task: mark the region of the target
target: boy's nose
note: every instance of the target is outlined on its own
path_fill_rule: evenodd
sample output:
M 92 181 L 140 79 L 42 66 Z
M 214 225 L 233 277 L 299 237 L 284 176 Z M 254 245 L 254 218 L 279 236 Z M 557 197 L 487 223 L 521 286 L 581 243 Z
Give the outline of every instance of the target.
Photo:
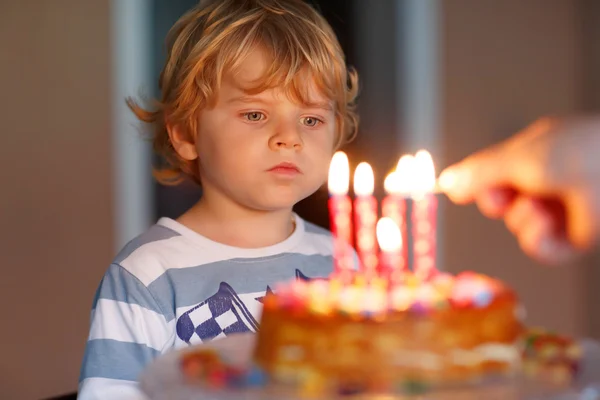
M 288 127 L 286 128 L 278 129 L 278 132 L 272 137 L 271 144 L 274 150 L 286 149 L 290 149 L 299 150 L 303 147 L 303 142 L 300 133 L 296 127 Z

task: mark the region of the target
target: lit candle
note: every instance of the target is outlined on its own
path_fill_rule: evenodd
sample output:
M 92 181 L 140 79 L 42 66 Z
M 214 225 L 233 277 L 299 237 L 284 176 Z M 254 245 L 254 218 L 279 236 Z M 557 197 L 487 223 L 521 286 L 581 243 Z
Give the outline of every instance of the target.
M 402 257 L 402 269 L 408 269 L 408 257 L 406 213 L 406 198 L 410 191 L 410 186 L 412 174 L 411 168 L 412 166 L 413 156 L 407 155 L 400 158 L 396 170 L 388 175 L 384 182 L 384 188 L 387 194 L 382 203 L 382 216 L 390 218 L 396 223 L 400 230 L 402 238 L 402 247 L 398 250 Z
M 436 243 L 437 199 L 433 192 L 435 187 L 435 171 L 433 161 L 430 154 L 426 150 L 422 150 L 416 153 L 413 164 L 414 177 L 411 190 L 413 199 L 412 220 L 413 225 L 412 230 L 414 245 L 413 251 L 414 271 L 417 276 L 422 279 L 428 279 L 434 275 L 436 271 Z
M 388 277 L 391 285 L 397 284 L 400 280 L 404 268 L 401 253 L 399 250 L 402 246 L 402 236 L 399 228 L 391 218 L 383 217 L 377 222 L 376 231 L 377 240 L 381 251 L 379 262 L 383 274 Z
M 348 194 L 350 172 L 348 159 L 345 153 L 339 151 L 334 154 L 330 164 L 328 182 L 328 188 L 330 196 L 328 204 L 330 217 L 330 226 L 334 239 L 334 273 L 337 275 L 342 275 L 352 269 L 352 255 L 351 251 L 352 231 L 352 222 L 351 218 L 352 210 L 352 204 Z
M 356 232 L 356 249 L 360 260 L 367 276 L 374 277 L 378 262 L 377 253 L 376 233 L 375 232 L 377 220 L 377 201 L 373 195 L 374 187 L 374 175 L 371 166 L 367 163 L 362 162 L 358 165 L 355 171 L 354 180 L 354 191 L 355 195 L 354 206 L 354 224 Z

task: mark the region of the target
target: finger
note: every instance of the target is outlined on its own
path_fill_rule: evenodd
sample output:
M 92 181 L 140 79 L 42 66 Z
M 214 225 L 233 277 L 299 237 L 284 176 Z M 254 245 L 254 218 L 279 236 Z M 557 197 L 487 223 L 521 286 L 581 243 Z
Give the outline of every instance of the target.
M 536 207 L 538 206 L 536 202 L 533 198 L 523 195 L 519 195 L 514 201 L 504 215 L 505 224 L 509 231 L 518 237 L 529 221 L 528 221 L 532 215 L 536 215 Z
M 523 216 L 517 229 L 513 232 L 517 238 L 522 250 L 529 256 L 540 261 L 549 253 L 547 245 L 549 238 L 553 237 L 554 225 L 551 215 L 544 210 L 533 207 L 531 207 Z
M 565 236 L 558 233 L 553 225 L 555 221 L 551 215 L 544 212 L 534 212 L 528 219 L 527 223 L 523 224 L 521 231 L 518 234 L 518 239 L 520 246 L 525 254 L 542 263 L 548 265 L 558 265 L 566 263 L 574 259 L 580 255 L 579 251 L 567 241 Z
M 553 200 L 539 199 L 521 196 L 507 215 L 507 223 L 517 238 L 521 248 L 527 255 L 540 262 L 549 265 L 557 265 L 565 263 L 577 257 L 580 253 L 567 239 L 564 222 L 564 209 L 560 204 Z
M 445 169 L 440 175 L 438 182 L 440 188 L 454 203 L 464 204 L 472 202 L 479 193 L 492 187 L 509 186 L 510 180 L 509 172 L 513 169 L 508 167 L 502 160 L 507 157 L 503 153 L 504 144 L 499 144 L 470 156 L 458 163 Z
M 539 261 L 548 265 L 560 265 L 575 260 L 583 254 L 563 237 L 561 237 L 554 235 L 548 237 L 542 236 L 538 239 L 538 243 L 536 248 L 537 252 L 537 256 L 535 256 Z
M 481 213 L 489 218 L 496 219 L 504 217 L 505 214 L 515 199 L 516 193 L 513 189 L 507 188 L 493 188 L 482 193 L 474 199 Z
M 600 197 L 600 188 L 596 188 L 591 183 L 587 189 L 567 192 L 562 205 L 565 211 L 565 228 L 566 236 L 570 242 L 578 249 L 584 251 L 589 250 L 597 244 L 600 237 L 600 204 L 598 200 Z

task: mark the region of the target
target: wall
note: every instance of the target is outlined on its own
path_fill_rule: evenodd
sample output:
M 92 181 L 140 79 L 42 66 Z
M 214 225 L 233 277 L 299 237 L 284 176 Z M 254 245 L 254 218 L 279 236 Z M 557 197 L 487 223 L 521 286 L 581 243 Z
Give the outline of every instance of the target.
M 568 113 L 580 110 L 582 101 L 581 38 L 579 2 L 570 0 L 502 0 L 454 0 L 443 2 L 444 88 L 445 163 L 456 161 L 473 151 L 502 139 L 542 115 L 552 113 Z M 498 276 L 510 282 L 519 292 L 529 312 L 529 322 L 576 334 L 587 334 L 587 327 L 583 320 L 585 301 L 582 269 L 575 266 L 551 269 L 537 265 L 523 255 L 501 222 L 490 221 L 481 216 L 474 207 L 460 207 L 448 205 L 445 209 L 445 264 L 450 270 L 473 269 Z
M 585 80 L 582 88 L 584 97 L 584 112 L 600 114 L 600 3 L 596 0 L 581 0 L 582 6 L 582 18 L 583 22 L 581 26 L 584 37 L 583 43 L 583 57 L 584 63 L 582 71 Z M 596 305 L 600 303 L 600 292 L 598 288 L 600 281 L 600 251 L 597 251 L 586 260 L 584 271 L 585 290 L 587 311 L 586 324 L 591 336 L 600 339 L 600 315 Z
M 0 82 L 1 146 L 0 167 L 2 182 L 0 201 L 0 266 L 2 273 L 0 284 L 0 307 L 2 315 L 0 371 L 0 399 L 38 399 L 76 390 L 80 364 L 88 329 L 89 312 L 95 288 L 112 255 L 113 241 L 110 174 L 109 31 L 108 2 L 68 0 L 48 2 L 21 0 L 1 3 L 0 8 Z

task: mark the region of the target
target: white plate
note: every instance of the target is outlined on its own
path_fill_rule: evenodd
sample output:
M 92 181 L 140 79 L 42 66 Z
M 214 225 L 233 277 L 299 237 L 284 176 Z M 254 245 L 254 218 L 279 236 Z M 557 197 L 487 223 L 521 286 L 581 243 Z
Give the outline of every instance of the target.
M 259 388 L 242 391 L 231 389 L 216 390 L 185 384 L 178 364 L 184 352 L 210 347 L 215 349 L 234 365 L 247 365 L 250 360 L 255 338 L 255 334 L 239 334 L 209 343 L 170 352 L 156 359 L 143 373 L 140 378 L 141 388 L 151 400 L 296 400 L 296 398 L 287 396 L 270 388 Z M 573 388 L 559 393 L 552 389 L 538 385 L 516 383 L 489 385 L 476 388 L 439 392 L 432 392 L 417 398 L 421 400 L 461 400 L 465 399 L 506 400 L 600 400 L 600 343 L 590 340 L 581 340 L 584 355 L 581 370 Z M 400 396 L 355 396 L 348 399 L 399 400 L 408 398 Z

